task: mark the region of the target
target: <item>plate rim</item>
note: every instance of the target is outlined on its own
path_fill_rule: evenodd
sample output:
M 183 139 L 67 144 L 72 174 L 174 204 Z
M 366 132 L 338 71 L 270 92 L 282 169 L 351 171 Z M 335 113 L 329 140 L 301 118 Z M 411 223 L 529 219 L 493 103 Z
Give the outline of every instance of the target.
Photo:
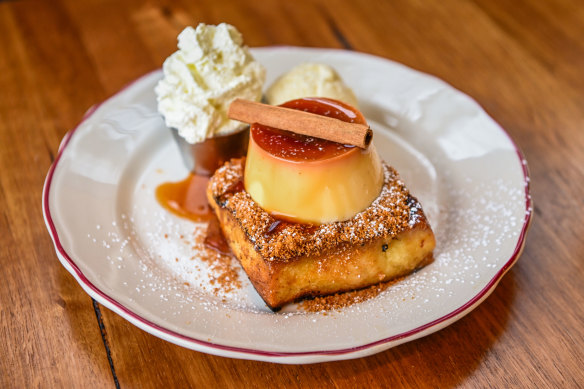
M 484 300 L 488 297 L 502 278 L 516 262 L 524 249 L 527 232 L 532 222 L 533 211 L 533 203 L 530 192 L 530 175 L 528 165 L 523 153 L 506 130 L 499 125 L 497 127 L 508 139 L 516 153 L 523 175 L 525 207 L 525 214 L 520 232 L 513 252 L 509 258 L 482 289 L 465 303 L 451 312 L 422 325 L 404 332 L 353 347 L 328 350 L 296 351 L 292 352 L 272 351 L 215 343 L 185 335 L 157 324 L 136 313 L 101 290 L 88 279 L 62 245 L 51 214 L 49 196 L 55 171 L 64 152 L 72 138 L 80 127 L 104 104 L 145 79 L 161 71 L 158 68 L 128 83 L 115 93 L 89 109 L 77 125 L 64 136 L 54 160 L 50 167 L 44 182 L 42 196 L 42 207 L 44 220 L 54 245 L 58 258 L 67 271 L 72 274 L 84 291 L 97 301 L 146 332 L 180 346 L 199 351 L 227 357 L 243 358 L 286 363 L 285 359 L 295 359 L 293 363 L 319 362 L 334 359 L 315 360 L 319 357 L 340 357 L 351 358 L 351 354 L 359 354 L 375 347 L 385 345 L 392 347 L 391 343 L 396 343 L 401 340 L 414 339 L 435 332 L 469 313 Z M 259 50 L 306 49 L 318 52 L 339 52 L 386 61 L 406 68 L 419 74 L 439 80 L 457 92 L 462 94 L 475 102 L 482 112 L 494 121 L 486 111 L 471 97 L 440 79 L 385 58 L 360 52 L 326 48 L 306 48 L 294 46 L 255 47 Z

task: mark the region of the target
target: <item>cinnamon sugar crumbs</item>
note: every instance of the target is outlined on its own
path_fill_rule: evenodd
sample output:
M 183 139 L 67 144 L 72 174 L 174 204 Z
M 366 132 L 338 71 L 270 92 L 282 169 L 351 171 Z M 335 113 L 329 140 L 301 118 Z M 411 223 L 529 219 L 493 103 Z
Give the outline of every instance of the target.
M 242 183 L 245 158 L 230 161 L 216 171 L 209 184 L 212 195 L 218 205 L 228 210 L 235 218 L 256 250 L 266 261 L 288 261 L 300 256 L 318 256 L 339 248 L 367 244 L 379 239 L 392 237 L 419 224 L 427 222 L 419 202 L 409 192 L 395 170 L 383 162 L 384 182 L 380 195 L 368 208 L 346 221 L 315 225 L 282 222 L 275 231 L 273 227 L 277 220 L 257 204 L 243 188 Z
M 209 282 L 213 287 L 213 293 L 217 296 L 221 293 L 228 293 L 236 289 L 240 289 L 242 285 L 236 268 L 232 264 L 232 258 L 230 255 L 224 254 L 210 248 L 206 248 L 205 255 L 201 255 L 201 259 L 209 265 L 213 275 Z
M 190 256 L 188 259 L 192 261 L 200 260 L 206 263 L 210 271 L 210 277 L 209 282 L 212 287 L 212 291 L 214 295 L 219 297 L 225 293 L 229 293 L 242 287 L 242 283 L 239 277 L 238 267 L 233 265 L 233 255 L 219 250 L 211 246 L 206 243 L 206 234 L 200 234 L 198 230 L 194 230 L 191 236 L 180 235 L 180 239 L 186 244 L 190 246 L 192 250 L 198 251 L 202 255 Z M 188 287 L 191 285 L 185 281 L 184 285 Z M 175 258 L 175 262 L 179 262 L 179 258 Z
M 334 310 L 338 310 L 376 297 L 388 288 L 398 282 L 404 279 L 406 277 L 400 277 L 390 281 L 380 283 L 361 289 L 337 293 L 332 295 L 316 297 L 303 300 L 298 304 L 300 308 L 307 312 L 318 312 Z

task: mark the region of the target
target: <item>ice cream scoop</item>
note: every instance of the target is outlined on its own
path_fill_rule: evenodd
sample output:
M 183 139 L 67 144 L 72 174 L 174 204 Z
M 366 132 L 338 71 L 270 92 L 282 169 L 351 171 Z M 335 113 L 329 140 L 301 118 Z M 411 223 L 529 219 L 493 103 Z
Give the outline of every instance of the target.
M 338 100 L 358 108 L 358 101 L 353 92 L 343 81 L 338 73 L 329 65 L 318 63 L 305 63 L 295 67 L 291 70 L 280 77 L 269 87 L 266 93 L 266 102 L 272 105 L 279 105 L 287 101 L 307 97 L 325 97 Z

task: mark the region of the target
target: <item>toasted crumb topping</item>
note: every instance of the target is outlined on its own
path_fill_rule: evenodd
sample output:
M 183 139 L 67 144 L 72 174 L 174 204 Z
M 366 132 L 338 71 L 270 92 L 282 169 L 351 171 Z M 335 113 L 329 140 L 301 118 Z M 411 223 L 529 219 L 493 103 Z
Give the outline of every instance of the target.
M 256 249 L 267 261 L 287 261 L 302 256 L 317 256 L 333 250 L 337 251 L 357 245 L 365 245 L 381 238 L 390 238 L 421 223 L 427 222 L 420 204 L 409 192 L 395 170 L 383 162 L 384 183 L 380 194 L 369 207 L 348 220 L 316 225 L 285 222 L 275 218 L 259 206 L 243 188 L 243 179 L 245 158 L 231 160 L 215 172 L 208 185 L 217 204 L 231 213 Z
M 303 300 L 299 302 L 299 307 L 308 312 L 319 312 L 331 310 L 338 310 L 376 297 L 391 286 L 404 279 L 406 277 L 399 277 L 390 281 L 378 283 L 362 289 L 343 292 L 325 296 L 318 296 L 314 298 Z

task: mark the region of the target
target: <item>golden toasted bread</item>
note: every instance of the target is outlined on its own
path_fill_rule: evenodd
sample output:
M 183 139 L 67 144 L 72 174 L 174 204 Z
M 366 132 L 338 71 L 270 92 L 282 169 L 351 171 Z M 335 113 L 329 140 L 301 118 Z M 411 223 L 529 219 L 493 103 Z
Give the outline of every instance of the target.
M 210 181 L 207 191 L 208 200 L 218 218 L 223 232 L 231 249 L 240 262 L 256 290 L 270 308 L 277 309 L 288 303 L 303 297 L 324 295 L 366 287 L 379 282 L 405 275 L 431 262 L 435 238 L 418 201 L 411 196 L 393 169 L 384 164 L 384 185 L 380 195 L 368 208 L 346 221 L 317 225 L 298 224 L 278 220 L 257 205 L 245 191 L 242 184 L 244 159 L 230 161 L 217 171 Z

